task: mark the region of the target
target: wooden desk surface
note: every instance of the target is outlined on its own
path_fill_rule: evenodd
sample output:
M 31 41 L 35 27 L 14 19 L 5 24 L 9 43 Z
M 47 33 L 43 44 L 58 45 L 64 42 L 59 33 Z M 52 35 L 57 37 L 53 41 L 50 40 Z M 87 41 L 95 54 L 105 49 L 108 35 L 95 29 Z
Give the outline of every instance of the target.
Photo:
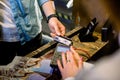
M 101 39 L 101 34 L 96 32 L 95 31 L 93 35 L 97 37 L 98 39 L 94 42 L 81 42 L 78 37 L 78 35 L 73 36 L 72 38 L 73 42 L 73 46 L 78 49 L 75 50 L 82 56 L 83 56 L 84 60 L 85 61 L 89 59 L 100 50 L 109 42 L 102 42 Z

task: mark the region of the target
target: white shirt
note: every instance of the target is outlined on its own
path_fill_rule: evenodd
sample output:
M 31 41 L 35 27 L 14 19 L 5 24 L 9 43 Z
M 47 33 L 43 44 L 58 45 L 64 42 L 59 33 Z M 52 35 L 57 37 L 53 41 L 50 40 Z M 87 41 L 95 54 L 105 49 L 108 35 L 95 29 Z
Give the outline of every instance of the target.
M 1 33 L 0 37 L 0 41 L 4 41 L 11 42 L 19 41 L 19 36 L 17 32 L 16 25 L 14 21 L 13 14 L 12 16 L 12 11 L 10 7 L 10 4 L 8 0 L 0 0 L 0 33 Z

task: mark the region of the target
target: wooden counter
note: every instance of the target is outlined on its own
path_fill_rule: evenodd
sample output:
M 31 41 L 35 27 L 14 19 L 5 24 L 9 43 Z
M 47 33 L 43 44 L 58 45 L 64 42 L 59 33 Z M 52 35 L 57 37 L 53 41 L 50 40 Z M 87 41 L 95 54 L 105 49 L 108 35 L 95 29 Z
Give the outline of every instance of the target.
M 101 39 L 101 34 L 97 32 L 95 32 L 92 34 L 98 38 L 95 42 L 81 42 L 78 37 L 78 34 L 81 28 L 82 27 L 76 27 L 76 28 L 66 34 L 66 36 L 67 36 L 72 39 L 73 43 L 73 47 L 75 47 L 76 51 L 82 56 L 83 56 L 84 61 L 88 60 L 89 59 L 100 50 L 106 45 L 107 45 L 108 42 L 102 42 Z M 50 59 L 52 56 L 54 52 L 54 48 L 55 48 L 57 43 L 53 41 L 43 46 L 38 49 L 27 55 L 25 56 L 30 57 L 37 57 L 46 58 Z

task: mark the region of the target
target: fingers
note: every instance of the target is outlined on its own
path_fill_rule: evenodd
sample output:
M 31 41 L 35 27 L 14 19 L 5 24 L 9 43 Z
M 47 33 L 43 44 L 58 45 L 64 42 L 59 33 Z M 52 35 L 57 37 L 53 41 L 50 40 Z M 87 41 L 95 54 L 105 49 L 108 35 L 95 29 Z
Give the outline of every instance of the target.
M 56 25 L 53 27 L 55 27 L 55 31 L 57 35 L 59 35 L 64 36 L 65 34 L 65 26 L 58 20 L 57 22 L 56 20 Z
M 78 66 L 80 70 L 83 66 L 83 60 L 81 56 L 79 61 L 78 59 Z
M 62 36 L 66 35 L 65 34 L 65 26 L 61 23 L 59 23 L 59 27 L 61 35 Z
M 62 53 L 61 57 L 62 56 L 62 64 L 61 63 L 60 60 L 57 60 L 57 63 L 60 70 L 60 71 L 62 71 L 62 69 L 64 68 L 64 65 L 66 65 L 67 62 L 66 60 L 65 53 Z M 63 64 L 63 65 L 62 65 Z
M 59 26 L 57 25 L 54 26 L 54 27 L 56 35 L 61 35 Z
M 60 60 L 57 60 L 58 67 L 61 72 L 63 68 L 61 64 Z
M 74 49 L 72 45 L 70 48 L 70 50 L 73 52 L 75 59 L 79 60 L 80 58 L 80 56 Z
M 52 33 L 51 36 L 59 35 L 64 36 L 65 34 L 65 27 L 60 21 L 55 18 L 54 20 L 54 18 L 50 20 L 52 21 L 49 23 L 49 27 Z
M 65 30 L 64 26 L 60 25 L 56 25 L 58 26 L 55 26 L 55 34 L 58 35 L 64 36 L 65 34 Z
M 62 53 L 62 62 L 64 66 L 67 62 L 66 60 L 65 53 Z
M 74 63 L 74 61 L 73 57 L 72 52 L 68 51 L 66 52 L 67 60 L 67 61 L 71 61 L 69 62 Z
M 52 33 L 49 34 L 54 38 L 56 36 L 58 36 L 56 34 Z
M 74 60 L 75 58 L 76 63 L 80 69 L 83 65 L 83 59 L 74 49 L 72 45 L 70 48 L 70 49 L 72 52 L 74 56 Z

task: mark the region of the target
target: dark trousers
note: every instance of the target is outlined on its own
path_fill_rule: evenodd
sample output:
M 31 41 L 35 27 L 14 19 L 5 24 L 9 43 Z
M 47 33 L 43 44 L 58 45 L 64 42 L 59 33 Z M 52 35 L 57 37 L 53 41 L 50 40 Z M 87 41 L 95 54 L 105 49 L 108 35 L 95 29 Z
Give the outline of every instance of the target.
M 16 55 L 19 56 L 24 56 L 31 52 L 35 50 L 41 46 L 41 41 L 42 37 L 41 34 L 37 35 L 36 37 L 25 44 L 23 45 L 20 44 L 20 42 L 4 42 L 0 41 L 0 65 L 6 65 L 12 61 Z

